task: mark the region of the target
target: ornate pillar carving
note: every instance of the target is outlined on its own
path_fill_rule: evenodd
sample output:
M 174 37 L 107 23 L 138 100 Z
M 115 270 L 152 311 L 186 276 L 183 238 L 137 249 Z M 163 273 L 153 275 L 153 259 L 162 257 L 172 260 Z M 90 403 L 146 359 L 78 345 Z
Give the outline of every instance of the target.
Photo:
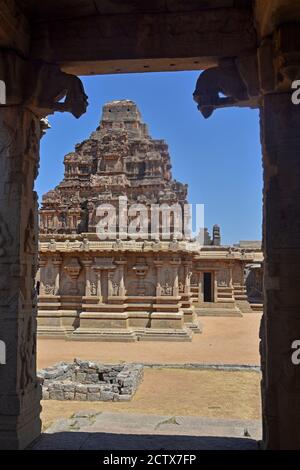
M 29 111 L 20 106 L 10 107 L 0 107 L 0 139 L 1 143 L 0 154 L 0 225 L 1 229 L 0 284 L 0 340 L 4 341 L 7 349 L 7 363 L 0 367 L 0 448 L 13 449 L 24 447 L 40 434 L 39 401 L 41 397 L 40 388 L 36 375 L 36 306 L 35 277 L 37 269 L 37 198 L 33 188 L 34 179 L 37 173 L 40 132 L 40 120 Z
M 0 106 L 0 287 L 0 340 L 5 342 L 7 354 L 7 361 L 0 369 L 0 449 L 17 449 L 24 448 L 40 434 L 41 424 L 39 416 L 40 408 L 41 389 L 36 374 L 36 305 L 35 278 L 37 267 L 38 242 L 37 221 L 37 197 L 33 189 L 35 179 L 38 173 L 39 157 L 39 144 L 44 128 L 41 118 L 57 110 L 70 111 L 78 117 L 86 110 L 86 98 L 80 80 L 76 77 L 61 72 L 57 66 L 23 60 L 14 51 L 0 51 L 0 79 L 6 83 L 6 106 Z M 66 95 L 65 103 L 57 102 Z
M 269 449 L 300 449 L 300 437 L 297 429 L 300 419 L 300 411 L 298 406 L 300 385 L 299 366 L 292 364 L 292 344 L 295 339 L 300 339 L 300 329 L 299 312 L 300 306 L 298 285 L 300 261 L 300 230 L 299 226 L 300 206 L 300 138 L 299 134 L 300 124 L 300 106 L 293 105 L 290 93 L 265 95 L 261 115 L 264 176 L 264 214 L 263 221 L 264 269 L 264 313 L 261 326 L 262 343 L 261 347 L 263 375 L 263 409 L 265 446 Z

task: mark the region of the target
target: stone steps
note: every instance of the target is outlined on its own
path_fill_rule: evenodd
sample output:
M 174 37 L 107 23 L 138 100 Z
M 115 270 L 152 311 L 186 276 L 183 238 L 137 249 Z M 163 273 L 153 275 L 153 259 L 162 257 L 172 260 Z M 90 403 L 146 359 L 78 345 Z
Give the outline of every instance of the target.
M 221 317 L 219 316 L 234 317 L 242 317 L 241 313 L 238 309 L 232 308 L 195 308 L 195 312 L 196 312 L 198 316 L 216 316 Z
M 252 303 L 250 304 L 252 311 L 257 312 L 263 312 L 263 304 L 261 303 Z

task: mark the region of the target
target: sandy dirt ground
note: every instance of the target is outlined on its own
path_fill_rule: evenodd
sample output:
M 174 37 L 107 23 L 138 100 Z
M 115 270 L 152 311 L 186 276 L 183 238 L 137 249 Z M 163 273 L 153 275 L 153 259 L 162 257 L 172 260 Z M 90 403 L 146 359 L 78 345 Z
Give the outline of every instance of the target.
M 57 419 L 71 417 L 73 413 L 83 410 L 110 411 L 124 413 L 135 413 L 165 415 L 170 416 L 199 416 L 211 418 L 250 420 L 260 419 L 261 414 L 260 397 L 260 373 L 252 371 L 224 371 L 202 370 L 170 369 L 145 369 L 144 379 L 132 401 L 128 402 L 90 402 L 42 401 L 42 420 L 44 429 Z
M 76 357 L 82 359 L 96 360 L 106 362 L 117 362 L 121 361 L 151 363 L 203 363 L 226 364 L 242 364 L 259 365 L 259 325 L 261 317 L 261 313 L 253 313 L 238 317 L 198 317 L 203 326 L 203 333 L 194 335 L 192 342 L 150 342 L 144 341 L 133 343 L 107 342 L 90 342 L 68 341 L 61 339 L 54 340 L 38 339 L 38 369 L 62 361 L 72 361 Z

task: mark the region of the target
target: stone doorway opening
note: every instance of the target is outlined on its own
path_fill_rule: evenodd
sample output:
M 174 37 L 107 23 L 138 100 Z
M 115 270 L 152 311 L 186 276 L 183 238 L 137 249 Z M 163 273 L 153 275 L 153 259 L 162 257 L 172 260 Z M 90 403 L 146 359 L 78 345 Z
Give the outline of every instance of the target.
M 190 351 L 190 355 L 184 354 L 175 354 L 186 349 L 186 345 L 190 345 L 189 341 L 183 344 L 177 343 L 175 346 L 171 347 L 171 341 L 169 344 L 165 343 L 155 342 L 151 351 L 151 352 L 145 360 L 149 363 L 155 363 L 159 365 L 165 362 L 165 357 L 159 357 L 159 352 L 164 349 L 172 351 L 173 357 L 172 359 L 170 354 L 166 360 L 166 365 L 167 364 L 172 365 L 179 367 L 177 378 L 176 375 L 177 368 L 172 376 L 172 383 L 170 378 L 162 372 L 158 379 L 159 383 L 164 383 L 164 393 L 163 393 L 160 401 L 164 403 L 166 402 L 166 389 L 173 387 L 175 388 L 181 385 L 178 383 L 183 379 L 184 374 L 191 375 L 191 370 L 188 370 L 183 367 L 183 362 L 189 362 L 193 363 L 195 369 L 197 370 L 197 363 L 199 364 L 204 362 L 204 356 L 201 357 L 203 350 L 197 352 L 197 347 Z M 209 271 L 209 261 L 206 260 L 205 266 L 201 266 L 201 262 L 204 262 L 200 260 L 198 263 L 197 269 L 195 273 L 195 279 L 191 279 L 191 288 L 195 289 L 195 293 L 197 296 L 202 295 L 201 302 L 209 302 L 214 307 L 221 304 L 224 314 L 224 306 L 225 302 L 220 304 L 220 299 L 223 295 L 224 291 L 228 296 L 228 290 L 231 297 L 232 297 L 234 290 L 233 286 L 230 286 L 230 276 L 228 272 L 221 271 L 218 275 L 218 280 L 219 284 L 217 287 L 220 296 L 218 305 L 214 305 L 214 282 L 217 281 L 217 278 L 212 271 Z M 127 285 L 125 281 L 125 287 L 128 288 L 127 295 L 128 300 L 131 301 L 130 297 L 134 297 L 138 290 L 140 294 L 147 298 L 148 303 L 150 304 L 154 293 L 155 296 L 156 284 L 154 281 L 151 285 L 147 284 L 148 279 L 147 278 L 148 274 L 151 269 L 151 265 L 148 261 L 148 259 L 143 256 L 136 260 L 138 261 L 134 265 L 137 274 L 137 278 L 133 283 L 128 285 Z M 108 299 L 107 291 L 105 295 L 105 288 L 108 284 L 108 277 L 106 276 L 109 272 L 104 269 L 106 267 L 102 263 L 101 268 L 98 266 L 99 269 L 94 272 L 100 276 L 95 278 L 96 289 L 95 292 L 97 293 L 97 281 L 102 283 L 98 287 L 98 288 L 101 293 L 101 304 L 106 304 Z M 140 360 L 140 355 L 143 354 L 143 350 L 142 341 L 140 342 L 141 346 L 138 353 L 137 351 L 134 357 L 133 353 L 130 357 L 131 346 L 135 343 L 129 343 L 125 345 L 121 343 L 120 346 L 120 350 L 118 358 L 122 358 L 128 361 L 133 361 Z M 110 343 L 105 343 L 104 348 L 102 343 L 93 343 L 95 351 L 100 351 L 97 355 L 97 360 L 102 360 L 100 352 L 101 352 L 106 359 L 105 363 L 113 358 L 108 356 L 107 351 L 114 349 L 116 355 L 117 353 L 114 345 L 111 341 Z M 213 412 L 217 415 L 222 416 L 219 411 L 223 405 L 218 402 L 219 398 L 216 397 L 216 403 L 209 403 L 207 407 L 207 413 L 210 413 L 210 417 Z M 234 362 L 234 356 L 233 354 L 230 361 L 227 357 L 227 360 L 221 353 L 218 358 L 210 358 L 206 357 L 205 361 L 211 363 L 218 362 Z M 206 155 L 206 152 L 204 150 L 197 156 L 195 155 L 192 162 L 194 166 L 193 172 L 200 171 L 200 168 L 198 168 L 198 164 L 202 157 L 202 155 Z M 134 300 L 135 308 L 141 311 L 145 308 L 145 301 L 141 300 L 140 296 L 135 296 Z M 74 349 L 76 349 L 76 354 L 80 356 L 82 351 L 87 351 L 83 342 L 75 342 L 74 345 Z M 46 142 L 46 139 L 51 138 L 51 132 L 53 133 L 53 139 L 58 140 L 55 136 L 55 134 L 57 131 L 57 125 L 55 121 L 55 115 L 53 119 L 54 120 L 51 131 L 45 136 L 44 142 Z M 179 407 L 183 405 L 187 400 L 188 394 L 186 390 L 182 390 L 180 401 L 177 396 L 177 402 Z M 211 308 L 209 312 L 209 320 L 213 320 L 216 318 L 217 322 L 218 320 L 217 314 L 223 313 L 218 310 Z M 143 394 L 144 387 L 150 387 L 149 382 L 147 382 L 147 377 L 149 377 L 149 368 L 145 372 L 145 378 L 146 376 L 145 384 L 141 386 L 140 390 Z M 222 253 L 223 248 L 217 245 L 208 245 L 210 250 L 216 250 L 217 253 Z M 194 335 L 192 342 L 199 345 L 201 349 L 201 335 Z M 147 324 L 148 331 L 151 332 L 151 311 L 146 312 L 149 316 L 149 320 Z M 115 249 L 113 254 L 106 257 L 111 259 L 106 259 L 106 264 L 111 265 L 112 259 L 115 255 L 116 251 Z M 180 175 L 183 171 L 183 166 L 180 166 L 179 172 L 176 168 L 176 160 L 175 163 L 175 168 L 172 169 L 178 173 L 182 179 L 184 175 Z M 89 263 L 86 263 L 82 268 L 82 277 L 80 280 L 84 278 L 85 269 L 89 269 Z M 175 407 L 173 409 L 167 408 L 163 411 L 159 411 L 162 413 L 177 413 L 174 411 Z M 252 383 L 252 385 L 257 397 L 259 392 L 258 384 L 257 380 L 254 387 Z M 153 124 L 155 124 L 155 120 L 153 117 L 149 123 L 149 127 L 151 134 Z M 173 264 L 170 265 L 171 269 L 169 271 L 169 275 L 176 265 L 176 260 L 171 260 Z M 239 273 L 234 273 L 238 289 L 239 287 Z M 230 141 L 233 136 L 229 135 L 225 141 L 223 139 L 223 145 Z M 86 352 L 85 352 L 86 358 L 94 359 L 93 350 L 88 357 Z M 53 363 L 60 360 L 65 358 L 65 356 L 60 357 L 56 355 L 57 359 L 53 359 Z M 215 230 L 217 233 L 214 238 L 219 240 L 221 243 L 219 231 Z M 98 265 L 104 261 L 100 255 L 97 260 Z M 105 166 L 103 161 L 103 165 L 100 165 L 100 171 L 103 172 L 105 171 Z M 44 406 L 45 409 L 49 409 L 49 406 L 51 406 L 51 402 L 47 402 Z M 39 342 L 42 343 L 45 339 L 46 343 L 49 340 L 40 336 Z M 47 239 L 47 246 L 45 241 L 42 242 L 42 246 L 48 247 L 50 243 Z M 163 131 L 159 130 L 155 132 L 158 136 L 163 135 Z M 230 313 L 230 309 L 226 309 L 226 315 L 228 315 L 229 321 L 232 321 L 228 313 Z M 63 266 L 62 264 L 60 269 L 61 277 L 64 276 L 63 271 Z M 140 166 L 137 172 L 138 178 L 141 178 Z M 212 170 L 206 170 L 205 172 L 208 178 Z M 86 319 L 86 318 L 83 314 L 81 317 L 82 325 Z M 188 164 L 188 154 L 185 159 L 185 168 Z M 173 287 L 170 281 L 173 279 L 169 279 L 168 283 L 169 283 L 168 289 Z M 258 374 L 255 369 L 252 374 L 257 378 Z M 68 358 L 65 359 L 69 361 L 73 359 L 74 355 L 70 357 L 68 354 Z M 230 255 L 228 247 L 223 253 Z M 199 317 L 200 321 L 204 323 L 204 327 L 206 320 Z M 228 334 L 228 330 L 224 331 L 224 339 Z M 76 254 L 79 263 L 81 263 L 81 258 Z M 121 308 L 115 302 L 114 308 Z M 197 413 L 194 408 L 190 408 L 192 409 L 191 413 Z M 195 106 L 191 98 L 190 98 L 191 106 Z M 91 129 L 95 128 L 95 123 L 93 121 Z M 103 308 L 103 305 L 98 304 L 98 311 L 100 310 L 99 307 Z M 202 141 L 202 145 L 206 147 L 203 137 Z M 89 319 L 87 319 L 86 326 L 87 326 L 86 331 L 88 330 L 88 323 Z M 61 348 L 60 344 L 56 342 L 57 348 Z M 194 185 L 193 183 L 190 185 L 190 189 L 193 189 Z M 133 164 L 130 168 L 130 171 L 135 168 Z M 98 120 L 99 111 L 98 109 L 96 116 Z M 198 113 L 195 113 L 195 119 L 198 118 Z M 85 247 L 84 253 L 87 254 L 87 247 Z M 62 121 L 62 117 L 58 116 L 59 121 Z M 204 281 L 204 274 L 208 274 L 206 278 Z M 79 403 L 77 411 L 80 411 L 80 405 Z M 230 388 L 229 383 L 227 376 L 226 376 L 228 383 L 228 388 Z M 198 180 L 198 189 L 201 183 Z M 86 241 L 80 240 L 83 244 L 82 247 Z M 60 295 L 64 294 L 62 288 Z M 215 263 L 216 272 L 217 274 L 217 265 Z M 215 332 L 218 328 L 217 326 L 214 328 Z M 70 405 L 70 403 L 66 403 L 66 407 Z M 214 337 L 213 341 L 216 342 L 216 337 Z M 228 373 L 237 374 L 233 371 Z M 132 276 L 132 274 L 129 270 L 129 275 Z M 169 388 L 166 383 L 169 381 Z M 236 387 L 238 387 L 242 384 L 237 384 Z M 149 350 L 148 342 L 146 346 Z M 227 165 L 231 165 L 230 164 L 227 160 Z M 143 168 L 143 173 L 145 172 L 145 168 Z M 196 401 L 194 397 L 192 402 Z M 199 378 L 196 377 L 198 383 Z M 97 77 L 92 80 L 97 80 Z M 148 108 L 145 108 L 146 113 Z M 62 243 L 62 238 L 59 242 Z M 95 280 L 91 279 L 92 283 Z M 182 378 L 181 373 L 184 373 Z M 246 113 L 244 110 L 243 112 L 245 115 Z M 51 236 L 53 239 L 54 237 L 52 234 Z M 115 298 L 114 301 L 119 300 Z M 173 398 L 173 405 L 174 403 L 174 396 Z M 92 96 L 91 92 L 88 93 Z M 91 101 L 91 107 L 93 104 Z M 86 135 L 82 136 L 86 138 Z M 225 177 L 228 177 L 227 173 Z M 53 184 L 49 187 L 53 187 Z M 148 289 L 151 289 L 150 293 Z M 204 329 L 204 335 L 205 333 L 205 327 Z M 256 337 L 258 334 L 256 331 Z M 229 399 L 226 401 L 230 401 L 230 397 Z M 70 349 L 68 346 L 69 353 Z M 110 158 L 110 163 L 112 160 Z M 68 167 L 68 172 L 70 169 Z M 212 181 L 210 183 L 212 186 Z M 68 342 L 69 347 L 70 342 Z M 253 345 L 253 350 L 255 347 Z M 127 351 L 129 353 L 127 356 Z M 174 125 L 177 126 L 177 123 Z M 70 165 L 70 162 L 67 163 Z M 213 166 L 213 163 L 210 164 Z M 40 169 L 43 171 L 43 168 Z M 237 254 L 239 251 L 236 251 Z M 201 285 L 201 288 L 198 286 Z M 96 260 L 92 260 L 93 262 Z M 147 291 L 149 295 L 147 295 Z M 252 372 L 251 370 L 250 376 Z M 255 413 L 255 417 L 257 416 Z M 116 88 L 120 89 L 119 87 Z M 258 358 L 257 363 L 258 365 Z M 224 371 L 220 372 L 223 373 Z M 178 165 L 178 159 L 177 162 Z M 159 262 L 158 265 L 159 268 Z
M 299 435 L 296 431 L 299 423 L 299 379 L 290 356 L 291 345 L 299 336 L 299 298 L 298 294 L 299 248 L 298 206 L 299 202 L 299 105 L 292 100 L 293 81 L 299 79 L 299 10 L 295 2 L 281 0 L 211 1 L 207 2 L 157 1 L 150 11 L 148 2 L 118 2 L 78 2 L 70 10 L 70 2 L 64 0 L 45 2 L 11 0 L 2 11 L 1 34 L 2 56 L 1 97 L 3 97 L 3 77 L 8 85 L 6 104 L 1 108 L 1 136 L 3 140 L 1 216 L 2 224 L 2 298 L 1 332 L 11 360 L 7 367 L 1 367 L 1 448 L 22 448 L 40 432 L 38 391 L 35 367 L 35 298 L 33 291 L 37 250 L 36 216 L 37 212 L 36 196 L 32 189 L 38 166 L 40 137 L 44 130 L 45 121 L 41 127 L 40 118 L 57 110 L 70 112 L 77 118 L 86 111 L 86 97 L 81 83 L 75 75 L 158 70 L 206 69 L 198 83 L 196 96 L 203 116 L 207 118 L 219 107 L 253 105 L 259 108 L 264 172 L 264 199 L 265 311 L 261 331 L 262 344 L 264 443 L 266 448 L 275 449 L 300 448 Z M 63 104 L 59 99 L 65 93 L 68 97 Z
M 203 281 L 204 285 L 203 286 L 203 290 L 204 302 L 212 302 L 213 300 L 213 276 L 211 272 L 204 272 L 203 275 Z

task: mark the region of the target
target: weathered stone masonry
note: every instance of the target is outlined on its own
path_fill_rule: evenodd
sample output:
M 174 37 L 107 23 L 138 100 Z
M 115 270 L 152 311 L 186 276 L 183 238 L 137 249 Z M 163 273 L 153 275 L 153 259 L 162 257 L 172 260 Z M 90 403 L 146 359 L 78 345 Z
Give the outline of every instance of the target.
M 299 315 L 299 235 L 298 230 L 299 194 L 299 146 L 300 108 L 291 102 L 291 82 L 299 79 L 300 49 L 300 11 L 296 0 L 210 0 L 206 2 L 177 0 L 148 2 L 74 1 L 71 9 L 69 0 L 45 2 L 33 0 L 7 0 L 0 5 L 0 79 L 8 81 L 7 101 L 0 111 L 1 155 L 2 170 L 0 174 L 1 256 L 0 337 L 6 342 L 7 362 L 0 366 L 0 448 L 9 449 L 23 448 L 40 434 L 39 395 L 35 369 L 36 352 L 35 323 L 36 313 L 33 289 L 37 251 L 36 212 L 33 182 L 36 172 L 31 170 L 38 165 L 40 131 L 36 121 L 55 110 L 69 110 L 77 117 L 84 111 L 86 102 L 81 83 L 74 75 L 105 73 L 213 69 L 201 78 L 196 96 L 204 115 L 208 116 L 218 106 L 256 106 L 261 108 L 261 134 L 264 170 L 264 313 L 261 332 L 263 414 L 264 428 L 263 447 L 269 449 L 300 449 L 299 420 L 299 367 L 290 362 L 291 340 L 300 338 Z M 33 134 L 36 145 L 27 145 Z M 9 57 L 13 57 L 17 66 L 11 66 Z M 66 103 L 58 102 L 67 95 Z
M 172 179 L 170 158 L 167 145 L 164 141 L 151 138 L 135 103 L 126 99 L 104 104 L 100 124 L 87 140 L 75 146 L 75 151 L 65 156 L 65 179 L 53 190 L 44 195 L 40 212 L 40 254 L 38 331 L 40 335 L 67 337 L 71 339 L 125 340 L 129 341 L 154 339 L 175 340 L 191 340 L 193 332 L 200 332 L 197 314 L 240 315 L 244 312 L 252 312 L 245 292 L 244 267 L 255 260 L 261 262 L 260 250 L 221 246 L 220 228 L 214 225 L 212 241 L 205 233 L 205 246 L 200 249 L 196 242 L 185 236 L 178 241 L 172 231 L 169 240 L 163 240 L 160 225 L 154 239 L 136 240 L 122 239 L 125 229 L 121 224 L 119 214 L 112 240 L 100 240 L 95 232 L 98 220 L 97 209 L 100 204 L 110 204 L 118 209 L 120 195 L 127 198 L 129 208 L 131 204 L 143 203 L 149 212 L 149 222 L 151 204 L 185 205 L 187 195 L 187 186 Z M 126 220 L 130 224 L 129 214 Z
M 57 400 L 96 401 L 127 401 L 131 400 L 143 378 L 143 366 L 138 364 L 115 364 L 111 365 L 75 359 L 73 363 L 65 363 L 63 362 L 39 371 L 38 376 L 42 382 L 43 400 Z

